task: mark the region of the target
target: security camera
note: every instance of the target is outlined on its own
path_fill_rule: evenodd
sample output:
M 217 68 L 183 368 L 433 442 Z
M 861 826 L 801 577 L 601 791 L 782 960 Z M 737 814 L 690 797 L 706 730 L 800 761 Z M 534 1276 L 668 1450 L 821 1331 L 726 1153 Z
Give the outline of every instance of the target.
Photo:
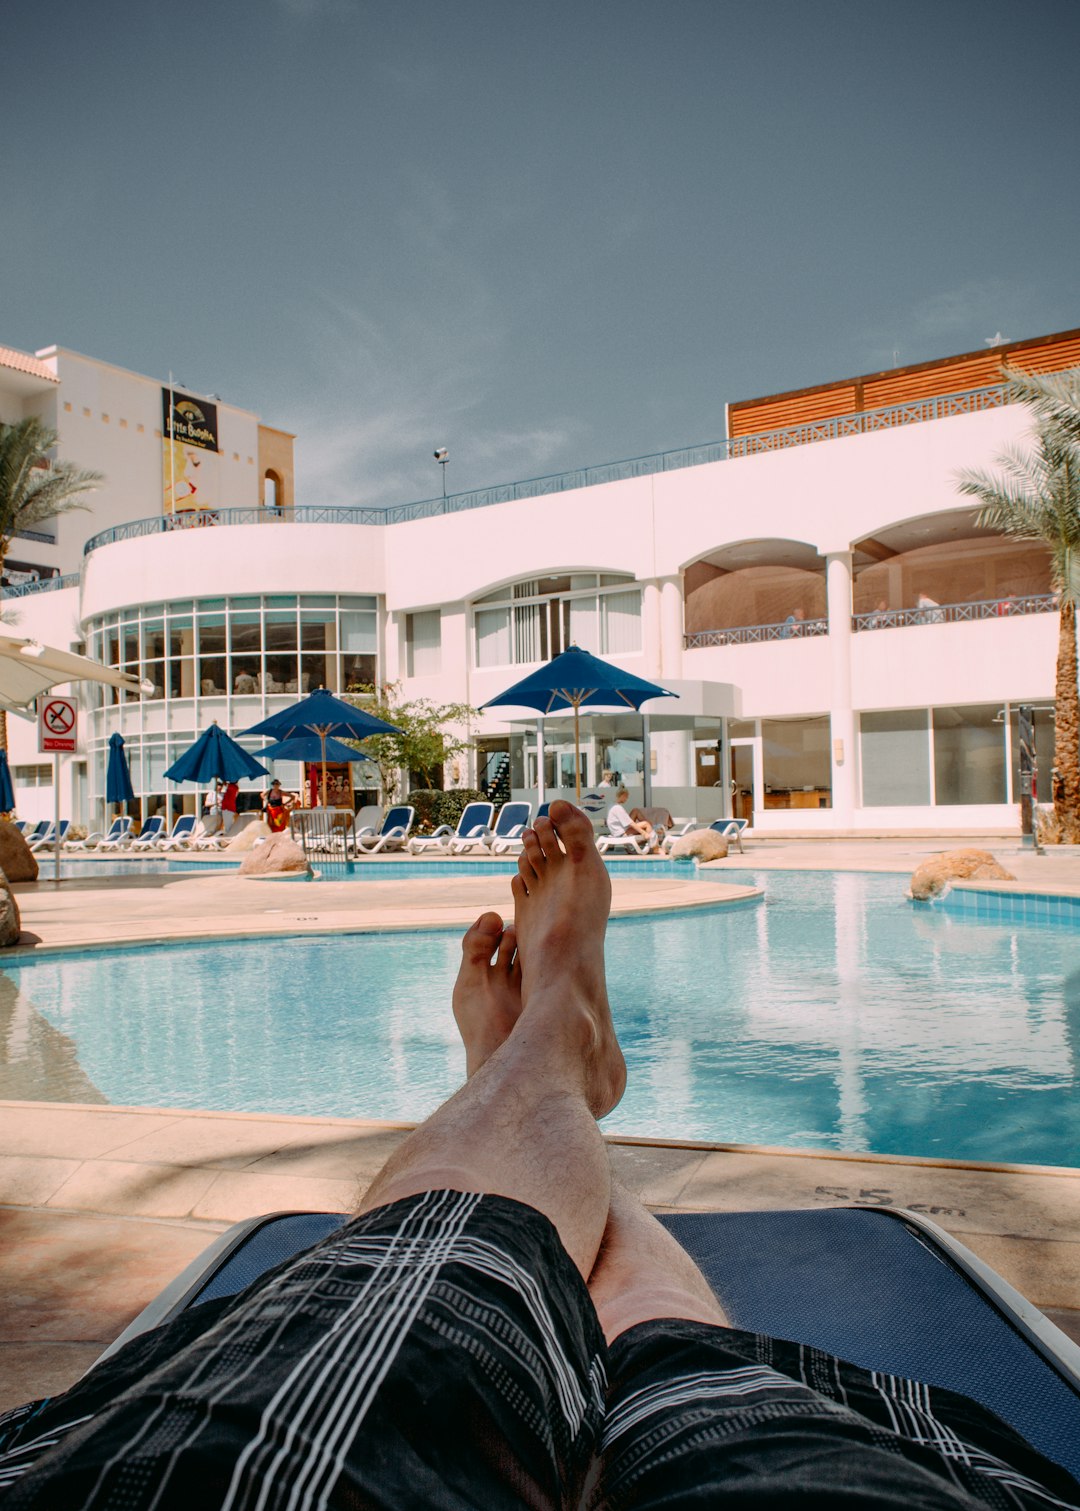
M 448 449 L 444 447 L 435 449 L 434 454 L 434 458 L 441 463 L 448 459 Z

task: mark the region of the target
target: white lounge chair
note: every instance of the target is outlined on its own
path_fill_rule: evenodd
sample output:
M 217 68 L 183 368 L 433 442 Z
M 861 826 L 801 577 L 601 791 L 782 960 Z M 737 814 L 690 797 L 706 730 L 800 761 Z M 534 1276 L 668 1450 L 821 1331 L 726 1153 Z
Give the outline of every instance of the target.
M 491 843 L 491 854 L 496 855 L 517 854 L 523 849 L 523 839 L 520 834 L 509 837 L 499 838 Z M 547 817 L 550 806 L 549 802 L 543 802 L 537 809 L 536 818 Z
M 160 851 L 168 851 L 187 848 L 191 841 L 197 821 L 195 815 L 191 813 L 180 814 L 175 820 L 172 829 L 167 837 L 159 836 L 155 847 Z
M 115 819 L 109 833 L 100 843 L 98 847 L 99 851 L 127 849 L 132 840 L 131 832 L 132 819 L 126 815 Z
M 430 836 L 419 836 L 409 840 L 408 849 L 410 854 L 421 854 L 431 850 L 444 854 L 449 854 L 452 842 L 475 839 L 490 829 L 494 813 L 494 802 L 478 801 L 467 804 L 460 817 L 456 829 L 448 824 L 439 825 Z
M 628 832 L 620 835 L 607 834 L 599 837 L 596 842 L 598 851 L 603 855 L 616 851 L 624 851 L 628 853 L 643 856 L 650 854 L 650 837 L 646 835 L 632 834 Z
M 103 846 L 112 849 L 120 847 L 113 842 L 130 830 L 131 819 L 127 817 L 116 817 L 108 832 L 94 831 L 88 834 L 84 839 L 70 842 L 64 848 L 69 852 L 88 850 L 100 850 Z
M 398 850 L 404 848 L 408 842 L 408 837 L 415 819 L 415 808 L 408 805 L 401 805 L 388 809 L 379 832 L 372 834 L 357 835 L 357 844 L 360 851 L 366 854 L 374 854 L 386 850 Z
M 463 854 L 473 850 L 481 850 L 487 853 L 494 853 L 495 842 L 519 839 L 531 819 L 532 805 L 526 801 L 510 801 L 502 805 L 495 819 L 494 825 L 468 837 L 451 839 L 449 846 L 450 853 Z
M 157 814 L 148 818 L 139 835 L 131 841 L 129 849 L 133 852 L 148 852 L 157 848 L 158 841 L 162 838 L 164 827 L 164 820 L 163 815 Z

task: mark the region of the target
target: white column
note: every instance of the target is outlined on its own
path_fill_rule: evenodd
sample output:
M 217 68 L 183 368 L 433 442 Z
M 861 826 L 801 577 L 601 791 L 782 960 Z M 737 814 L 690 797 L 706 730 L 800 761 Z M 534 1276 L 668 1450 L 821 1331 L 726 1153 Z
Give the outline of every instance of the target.
M 662 656 L 661 609 L 661 591 L 658 583 L 649 581 L 642 584 L 642 649 L 645 660 L 646 678 L 659 679 L 661 672 Z
M 396 612 L 384 617 L 384 639 L 383 680 L 387 683 L 397 682 L 401 677 L 403 672 L 401 650 L 404 633 L 403 616 Z
M 661 677 L 678 678 L 682 676 L 683 640 L 683 629 L 684 621 L 681 585 L 678 578 L 664 578 L 661 585 L 661 631 L 662 653 Z
M 831 670 L 831 765 L 833 820 L 837 827 L 853 826 L 857 798 L 855 725 L 852 707 L 852 679 L 851 664 L 852 642 L 852 553 L 848 551 L 830 552 L 826 558 L 829 635 Z

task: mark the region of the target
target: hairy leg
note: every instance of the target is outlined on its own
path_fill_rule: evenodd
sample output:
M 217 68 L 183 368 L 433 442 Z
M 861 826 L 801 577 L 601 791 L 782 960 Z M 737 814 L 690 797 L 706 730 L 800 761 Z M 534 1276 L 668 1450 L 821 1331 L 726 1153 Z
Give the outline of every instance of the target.
M 467 1061 L 475 1068 L 465 1086 L 407 1139 L 379 1173 L 360 1206 L 362 1212 L 429 1189 L 445 1188 L 502 1195 L 535 1207 L 552 1221 L 566 1250 L 584 1277 L 591 1271 L 607 1220 L 610 1176 L 607 1155 L 595 1120 L 617 1103 L 625 1083 L 625 1068 L 611 1022 L 604 976 L 603 939 L 610 902 L 610 883 L 587 817 L 568 803 L 555 802 L 550 815 L 527 831 L 512 888 L 515 902 L 515 944 L 520 967 L 522 1010 L 507 1037 L 493 1050 L 483 1013 L 473 1014 L 459 991 L 455 1014 L 467 1037 Z M 465 939 L 463 968 L 485 977 L 479 962 L 498 951 L 495 915 L 485 915 Z
M 729 1320 L 701 1272 L 682 1247 L 628 1190 L 612 1179 L 608 1222 L 597 1261 L 589 1278 L 589 1289 L 608 1343 L 638 1323 L 667 1317 L 729 1326 Z

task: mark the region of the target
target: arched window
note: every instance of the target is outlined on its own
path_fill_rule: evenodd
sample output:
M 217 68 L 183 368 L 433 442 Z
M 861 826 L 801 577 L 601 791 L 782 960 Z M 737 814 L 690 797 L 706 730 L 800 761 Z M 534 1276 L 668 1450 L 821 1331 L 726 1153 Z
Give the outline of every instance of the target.
M 576 573 L 522 581 L 506 586 L 475 601 L 475 664 L 479 667 L 528 663 L 547 660 L 572 644 L 601 655 L 634 654 L 641 651 L 641 589 L 629 575 L 611 573 Z
M 264 476 L 263 485 L 263 504 L 266 509 L 277 511 L 282 507 L 283 497 L 280 475 L 269 469 Z

